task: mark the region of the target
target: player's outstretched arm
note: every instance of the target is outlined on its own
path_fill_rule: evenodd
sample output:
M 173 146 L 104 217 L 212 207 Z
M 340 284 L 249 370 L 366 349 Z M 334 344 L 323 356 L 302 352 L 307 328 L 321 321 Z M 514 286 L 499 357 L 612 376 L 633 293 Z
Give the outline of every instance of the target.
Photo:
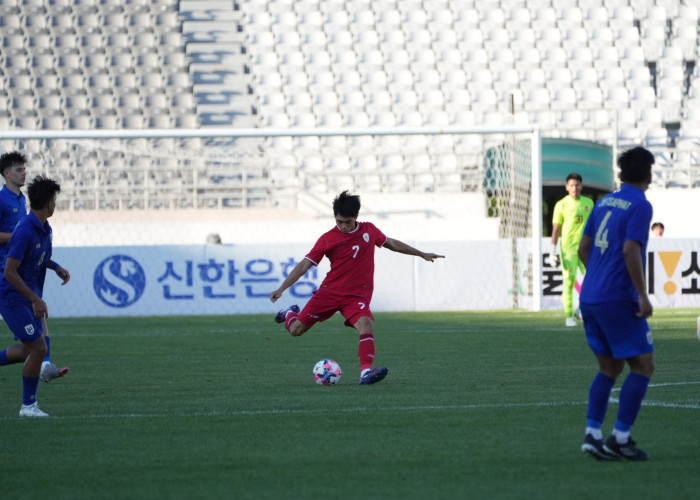
M 304 259 L 296 265 L 292 270 L 279 288 L 270 294 L 270 300 L 274 303 L 280 298 L 285 290 L 290 287 L 303 276 L 305 275 L 307 271 L 314 265 L 308 259 Z
M 423 252 L 399 240 L 391 238 L 387 238 L 387 240 L 384 244 L 383 247 L 396 252 L 420 257 L 427 261 L 433 262 L 436 258 L 444 258 L 444 256 L 433 253 L 429 253 Z

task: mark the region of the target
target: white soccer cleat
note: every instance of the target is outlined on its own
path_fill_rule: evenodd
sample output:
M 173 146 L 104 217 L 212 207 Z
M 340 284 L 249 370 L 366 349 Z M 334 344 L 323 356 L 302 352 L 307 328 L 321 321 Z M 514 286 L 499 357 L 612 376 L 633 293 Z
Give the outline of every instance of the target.
M 34 404 L 28 405 L 22 405 L 22 406 L 19 412 L 19 417 L 49 417 L 49 415 L 41 410 L 38 406 L 37 402 L 32 403 Z
M 69 370 L 68 366 L 60 369 L 55 365 L 51 363 L 47 363 L 42 367 L 40 375 L 40 379 L 44 382 L 50 382 L 50 381 L 63 376 L 67 374 Z
M 565 326 L 568 327 L 575 327 L 578 325 L 573 317 L 569 317 L 567 318 L 566 319 Z

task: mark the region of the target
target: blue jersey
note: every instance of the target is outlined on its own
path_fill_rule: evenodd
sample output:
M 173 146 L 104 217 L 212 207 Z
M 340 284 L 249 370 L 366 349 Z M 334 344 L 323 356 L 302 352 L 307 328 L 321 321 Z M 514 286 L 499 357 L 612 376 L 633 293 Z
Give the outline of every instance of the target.
M 26 199 L 23 193 L 16 194 L 5 185 L 0 191 L 0 232 L 9 233 L 13 232 L 18 222 L 24 218 L 27 214 L 26 203 Z M 5 254 L 8 242 L 0 243 L 0 265 L 4 262 Z
M 35 292 L 38 296 L 42 297 L 47 267 L 52 255 L 52 230 L 48 221 L 42 226 L 35 214 L 31 212 L 20 221 L 13 232 L 7 246 L 6 257 L 11 257 L 21 262 L 18 268 L 18 273 L 27 286 Z M 0 276 L 0 300 L 6 302 L 29 302 L 29 300 L 17 291 L 6 279 L 4 275 L 5 262 L 3 260 Z
M 638 301 L 639 297 L 627 270 L 623 254 L 623 247 L 626 240 L 638 241 L 641 245 L 641 255 L 643 267 L 646 262 L 646 250 L 653 210 L 643 191 L 627 184 L 623 184 L 621 189 L 604 197 L 595 205 L 584 230 L 584 235 L 592 238 L 592 244 L 586 267 L 587 271 L 582 287 L 580 302 L 593 304 L 614 301 Z

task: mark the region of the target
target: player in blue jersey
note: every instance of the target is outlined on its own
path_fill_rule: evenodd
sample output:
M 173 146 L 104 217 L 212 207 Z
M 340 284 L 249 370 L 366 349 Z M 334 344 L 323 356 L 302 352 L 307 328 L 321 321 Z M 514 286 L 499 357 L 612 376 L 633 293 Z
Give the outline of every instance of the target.
M 653 209 L 644 193 L 652 181 L 651 171 L 654 160 L 653 154 L 641 146 L 622 152 L 618 159 L 622 184 L 619 190 L 605 197 L 596 204 L 585 228 L 579 248 L 579 255 L 587 270 L 580 297 L 581 309 L 588 343 L 598 361 L 599 370 L 590 387 L 587 415 L 587 426 L 582 450 L 600 459 L 648 460 L 648 455 L 636 446 L 630 435 L 655 368 L 653 339 L 647 320 L 653 311 L 646 289 L 645 276 L 645 258 Z M 631 369 L 621 388 L 616 422 L 609 438 L 603 443 L 602 427 L 611 390 L 627 363 Z
M 0 352 L 0 366 L 22 362 L 23 392 L 22 404 L 19 415 L 23 417 L 48 417 L 39 407 L 36 398 L 42 363 L 48 349 L 43 333 L 44 320 L 49 314 L 48 308 L 42 297 L 47 268 L 54 270 L 65 285 L 70 279 L 70 273 L 52 260 L 52 230 L 48 220 L 55 212 L 57 195 L 60 191 L 60 185 L 53 180 L 38 176 L 34 178 L 28 188 L 31 212 L 18 223 L 7 245 L 5 259 L 0 280 L 0 313 L 14 335 L 21 343 L 13 345 Z
M 26 199 L 21 190 L 25 183 L 27 158 L 20 152 L 14 151 L 0 155 L 0 173 L 6 183 L 0 191 L 0 270 L 4 261 L 7 244 L 17 223 L 27 215 Z M 40 379 L 46 382 L 65 375 L 69 372 L 68 367 L 59 368 L 51 362 L 51 347 L 48 327 L 44 319 L 44 335 L 47 346 L 47 353 L 42 365 Z

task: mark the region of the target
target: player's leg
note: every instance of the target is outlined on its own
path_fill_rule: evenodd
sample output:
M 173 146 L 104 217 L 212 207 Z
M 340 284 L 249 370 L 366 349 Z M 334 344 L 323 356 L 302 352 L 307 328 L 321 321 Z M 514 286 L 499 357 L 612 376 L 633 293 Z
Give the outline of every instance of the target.
M 585 319 L 584 323 L 587 341 L 598 362 L 599 370 L 590 385 L 587 409 L 585 436 L 580 450 L 600 460 L 609 460 L 615 458 L 604 449 L 602 426 L 607 410 L 610 394 L 617 378 L 624 368 L 624 361 L 613 358 L 612 351 L 599 321 L 599 316 L 603 311 L 600 305 L 581 304 L 582 311 Z
M 299 306 L 295 304 L 286 309 L 283 309 L 278 312 L 275 317 L 275 323 L 286 323 L 287 316 L 291 314 L 299 314 L 300 310 Z
M 602 440 L 602 425 L 607 411 L 608 403 L 614 384 L 624 368 L 624 361 L 615 359 L 610 356 L 596 355 L 599 365 L 599 370 L 592 382 L 589 388 L 589 396 L 587 412 L 587 424 L 586 433 L 592 434 L 594 438 Z
M 301 321 L 296 318 L 289 318 L 289 325 L 287 328 L 292 336 L 295 337 L 302 335 L 310 329 L 310 326 L 308 326 Z
M 577 326 L 573 318 L 573 294 L 578 266 L 578 257 L 572 252 L 562 250 L 561 258 L 562 264 L 563 287 L 562 294 L 562 299 L 565 315 L 567 319 L 566 326 Z
M 579 298 L 580 297 L 583 281 L 585 278 L 585 273 L 586 271 L 585 266 L 577 254 L 577 266 L 581 276 L 578 280 L 578 272 L 574 282 L 574 288 Z M 577 319 L 583 321 L 582 315 L 580 309 L 580 303 L 574 310 L 573 316 Z
M 51 362 L 51 340 L 49 335 L 48 326 L 45 318 L 42 318 L 44 333 L 44 337 L 47 347 L 47 352 L 41 367 L 40 379 L 45 382 L 49 382 L 54 379 L 66 375 L 70 371 L 68 367 L 59 368 Z
M 618 416 L 612 434 L 605 443 L 606 450 L 626 459 L 636 461 L 643 461 L 648 459 L 648 454 L 637 447 L 630 435 L 633 426 L 640 411 L 655 365 L 653 352 L 633 357 L 627 360 L 631 369 L 620 390 Z
M 375 346 L 373 324 L 372 318 L 368 316 L 361 316 L 353 325 L 359 335 L 358 355 L 360 362 L 361 376 L 362 376 L 371 370 L 374 360 L 376 351 Z
M 8 327 L 13 334 L 16 341 L 22 341 L 21 337 L 14 333 L 17 328 L 20 328 L 23 335 L 26 335 L 23 325 L 26 324 L 26 320 L 32 321 L 33 315 L 28 318 L 22 315 L 27 313 L 22 311 L 14 305 L 16 304 L 10 304 L 0 301 L 0 313 Z M 14 364 L 24 362 L 29 354 L 28 348 L 23 343 L 19 343 L 10 346 L 0 352 L 0 366 Z M 19 315 L 20 317 L 18 320 L 14 317 Z
M 0 366 L 2 366 L 19 363 L 25 361 L 29 353 L 28 349 L 23 344 L 19 343 L 10 346 L 0 352 Z M 14 317 L 15 308 L 8 304 L 0 302 L 0 313 L 11 332 L 13 330 Z M 19 341 L 21 339 L 15 335 L 15 340 Z
M 630 436 L 632 428 L 640 411 L 650 380 L 655 368 L 653 339 L 646 319 L 636 317 L 638 307 L 637 302 L 617 302 L 607 306 L 611 308 L 608 315 L 610 326 L 609 339 L 616 359 L 625 359 L 630 367 L 630 372 L 625 379 L 620 391 L 617 419 L 612 434 L 605 443 L 606 450 L 628 460 L 640 461 L 649 459 L 647 453 L 638 448 Z
M 13 364 L 20 363 L 25 361 L 29 353 L 28 349 L 22 344 L 15 344 L 10 346 L 6 349 L 0 352 L 0 366 L 8 365 Z
M 15 358 L 24 356 L 24 364 L 22 370 L 23 393 L 22 404 L 19 415 L 29 417 L 44 417 L 49 416 L 38 408 L 36 398 L 42 362 L 46 354 L 47 347 L 43 335 L 43 322 L 34 316 L 31 305 L 21 304 L 7 304 L 3 303 L 0 307 L 0 311 L 11 332 L 21 341 L 24 353 L 20 354 L 20 350 L 13 346 L 10 350 L 10 356 Z
M 23 388 L 23 395 L 22 404 L 19 415 L 25 417 L 47 417 L 48 415 L 39 408 L 37 402 L 37 393 L 40 376 L 42 362 L 46 354 L 46 344 L 43 336 L 40 336 L 31 342 L 22 341 L 29 351 L 22 370 Z
M 316 323 L 320 321 L 324 321 L 332 316 L 339 308 L 337 303 L 337 299 L 318 290 L 311 298 L 301 311 L 298 306 L 293 306 L 277 314 L 275 320 L 279 323 L 284 322 L 285 326 L 291 335 L 295 337 L 303 334 L 311 328 Z M 282 322 L 278 319 L 282 313 L 283 315 Z
M 358 355 L 360 362 L 361 374 L 359 383 L 362 385 L 370 385 L 379 382 L 385 378 L 388 373 L 388 368 L 382 367 L 375 369 L 372 368 L 375 357 L 374 320 L 371 310 L 369 308 L 369 299 L 364 299 L 356 297 L 351 297 L 342 308 L 341 312 L 346 319 L 345 325 L 354 327 L 359 336 L 358 351 Z
M 310 327 L 298 320 L 300 313 L 300 309 L 296 304 L 287 309 L 278 312 L 275 321 L 279 323 L 284 323 L 286 328 L 292 336 L 299 336 L 306 332 Z
M 604 449 L 602 427 L 606 413 L 611 392 L 617 378 L 624 368 L 624 361 L 616 360 L 611 357 L 598 355 L 599 369 L 589 388 L 589 396 L 587 410 L 585 437 L 581 449 L 598 459 L 607 460 L 614 458 Z

